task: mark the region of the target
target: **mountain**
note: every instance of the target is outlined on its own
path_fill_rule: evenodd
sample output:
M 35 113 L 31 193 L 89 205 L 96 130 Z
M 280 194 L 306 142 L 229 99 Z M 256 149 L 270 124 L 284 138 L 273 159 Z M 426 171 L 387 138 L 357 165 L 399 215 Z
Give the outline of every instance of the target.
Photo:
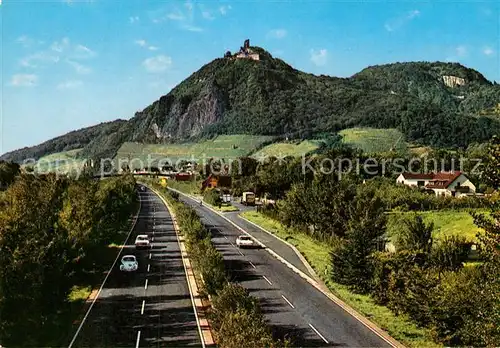
M 236 54 L 228 54 L 205 65 L 165 95 L 127 121 L 117 121 L 70 133 L 33 148 L 26 148 L 3 155 L 0 159 L 18 160 L 28 154 L 40 155 L 83 146 L 80 156 L 95 158 L 113 156 L 123 142 L 166 143 L 205 138 L 220 134 L 286 135 L 290 138 L 308 138 L 316 133 L 333 132 L 356 126 L 366 126 L 380 128 L 396 128 L 402 131 L 410 141 L 437 147 L 465 147 L 474 142 L 484 142 L 494 134 L 500 133 L 500 116 L 486 111 L 500 104 L 500 86 L 489 81 L 478 72 L 456 63 L 428 62 L 413 62 L 371 66 L 348 78 L 317 76 L 299 71 L 259 47 L 244 47 Z

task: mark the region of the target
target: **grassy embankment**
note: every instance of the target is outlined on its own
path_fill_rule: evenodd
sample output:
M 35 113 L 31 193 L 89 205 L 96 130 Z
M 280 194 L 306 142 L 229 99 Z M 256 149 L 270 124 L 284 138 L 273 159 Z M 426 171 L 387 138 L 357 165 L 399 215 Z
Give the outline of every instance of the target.
M 304 256 L 329 289 L 336 295 L 356 310 L 385 330 L 395 339 L 410 347 L 436 347 L 441 346 L 431 341 L 429 331 L 425 329 L 419 328 L 406 317 L 395 315 L 391 310 L 386 307 L 378 305 L 367 295 L 362 295 L 353 293 L 345 286 L 333 282 L 329 276 L 331 268 L 329 254 L 331 247 L 325 243 L 321 243 L 302 233 L 295 232 L 288 229 L 278 222 L 267 217 L 259 213 L 251 211 L 243 213 L 242 216 L 284 239 L 296 247 Z

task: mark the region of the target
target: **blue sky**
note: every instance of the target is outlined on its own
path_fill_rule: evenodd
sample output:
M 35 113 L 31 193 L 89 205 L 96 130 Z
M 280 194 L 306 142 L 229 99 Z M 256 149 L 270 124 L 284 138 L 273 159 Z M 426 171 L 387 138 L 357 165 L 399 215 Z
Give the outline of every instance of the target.
M 457 61 L 478 70 L 491 80 L 500 81 L 500 15 L 498 1 L 326 1 L 219 1 L 53 0 L 0 0 L 2 59 L 1 132 L 0 153 L 26 146 L 34 145 L 71 130 L 119 118 L 128 119 L 161 96 L 204 64 L 223 55 L 226 50 L 237 50 L 247 37 L 253 45 L 261 46 L 298 69 L 312 73 L 348 77 L 367 66 L 398 61 Z

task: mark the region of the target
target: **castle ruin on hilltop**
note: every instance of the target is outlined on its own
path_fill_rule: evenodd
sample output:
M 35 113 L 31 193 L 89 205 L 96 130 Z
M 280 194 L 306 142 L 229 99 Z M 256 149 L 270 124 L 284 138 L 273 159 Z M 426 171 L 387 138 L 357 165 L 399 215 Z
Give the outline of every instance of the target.
M 240 49 L 238 53 L 234 54 L 231 53 L 231 51 L 227 51 L 224 56 L 225 58 L 232 59 L 251 59 L 257 61 L 261 60 L 260 59 L 260 55 L 257 53 L 253 52 L 253 51 L 250 47 L 250 39 L 245 39 L 244 44 Z

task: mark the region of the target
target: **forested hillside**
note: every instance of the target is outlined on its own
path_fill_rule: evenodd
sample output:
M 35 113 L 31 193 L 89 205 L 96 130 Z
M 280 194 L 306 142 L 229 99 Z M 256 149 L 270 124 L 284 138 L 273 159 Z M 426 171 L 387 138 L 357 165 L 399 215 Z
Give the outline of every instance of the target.
M 299 71 L 259 47 L 252 47 L 253 51 L 260 54 L 260 60 L 219 58 L 205 65 L 164 96 L 126 122 L 115 122 L 79 141 L 80 132 L 72 133 L 36 147 L 5 155 L 1 158 L 18 160 L 34 153 L 40 155 L 84 146 L 80 156 L 91 157 L 113 156 L 124 141 L 151 143 L 167 143 L 222 134 L 286 135 L 290 138 L 309 138 L 319 132 L 334 132 L 354 126 L 366 126 L 378 128 L 395 128 L 403 132 L 408 141 L 438 147 L 465 147 L 474 142 L 483 142 L 500 133 L 500 117 L 493 110 L 500 102 L 500 86 L 487 80 L 478 72 L 456 63 L 426 62 L 399 63 L 368 67 L 350 78 L 338 78 L 321 75 L 317 76 Z

